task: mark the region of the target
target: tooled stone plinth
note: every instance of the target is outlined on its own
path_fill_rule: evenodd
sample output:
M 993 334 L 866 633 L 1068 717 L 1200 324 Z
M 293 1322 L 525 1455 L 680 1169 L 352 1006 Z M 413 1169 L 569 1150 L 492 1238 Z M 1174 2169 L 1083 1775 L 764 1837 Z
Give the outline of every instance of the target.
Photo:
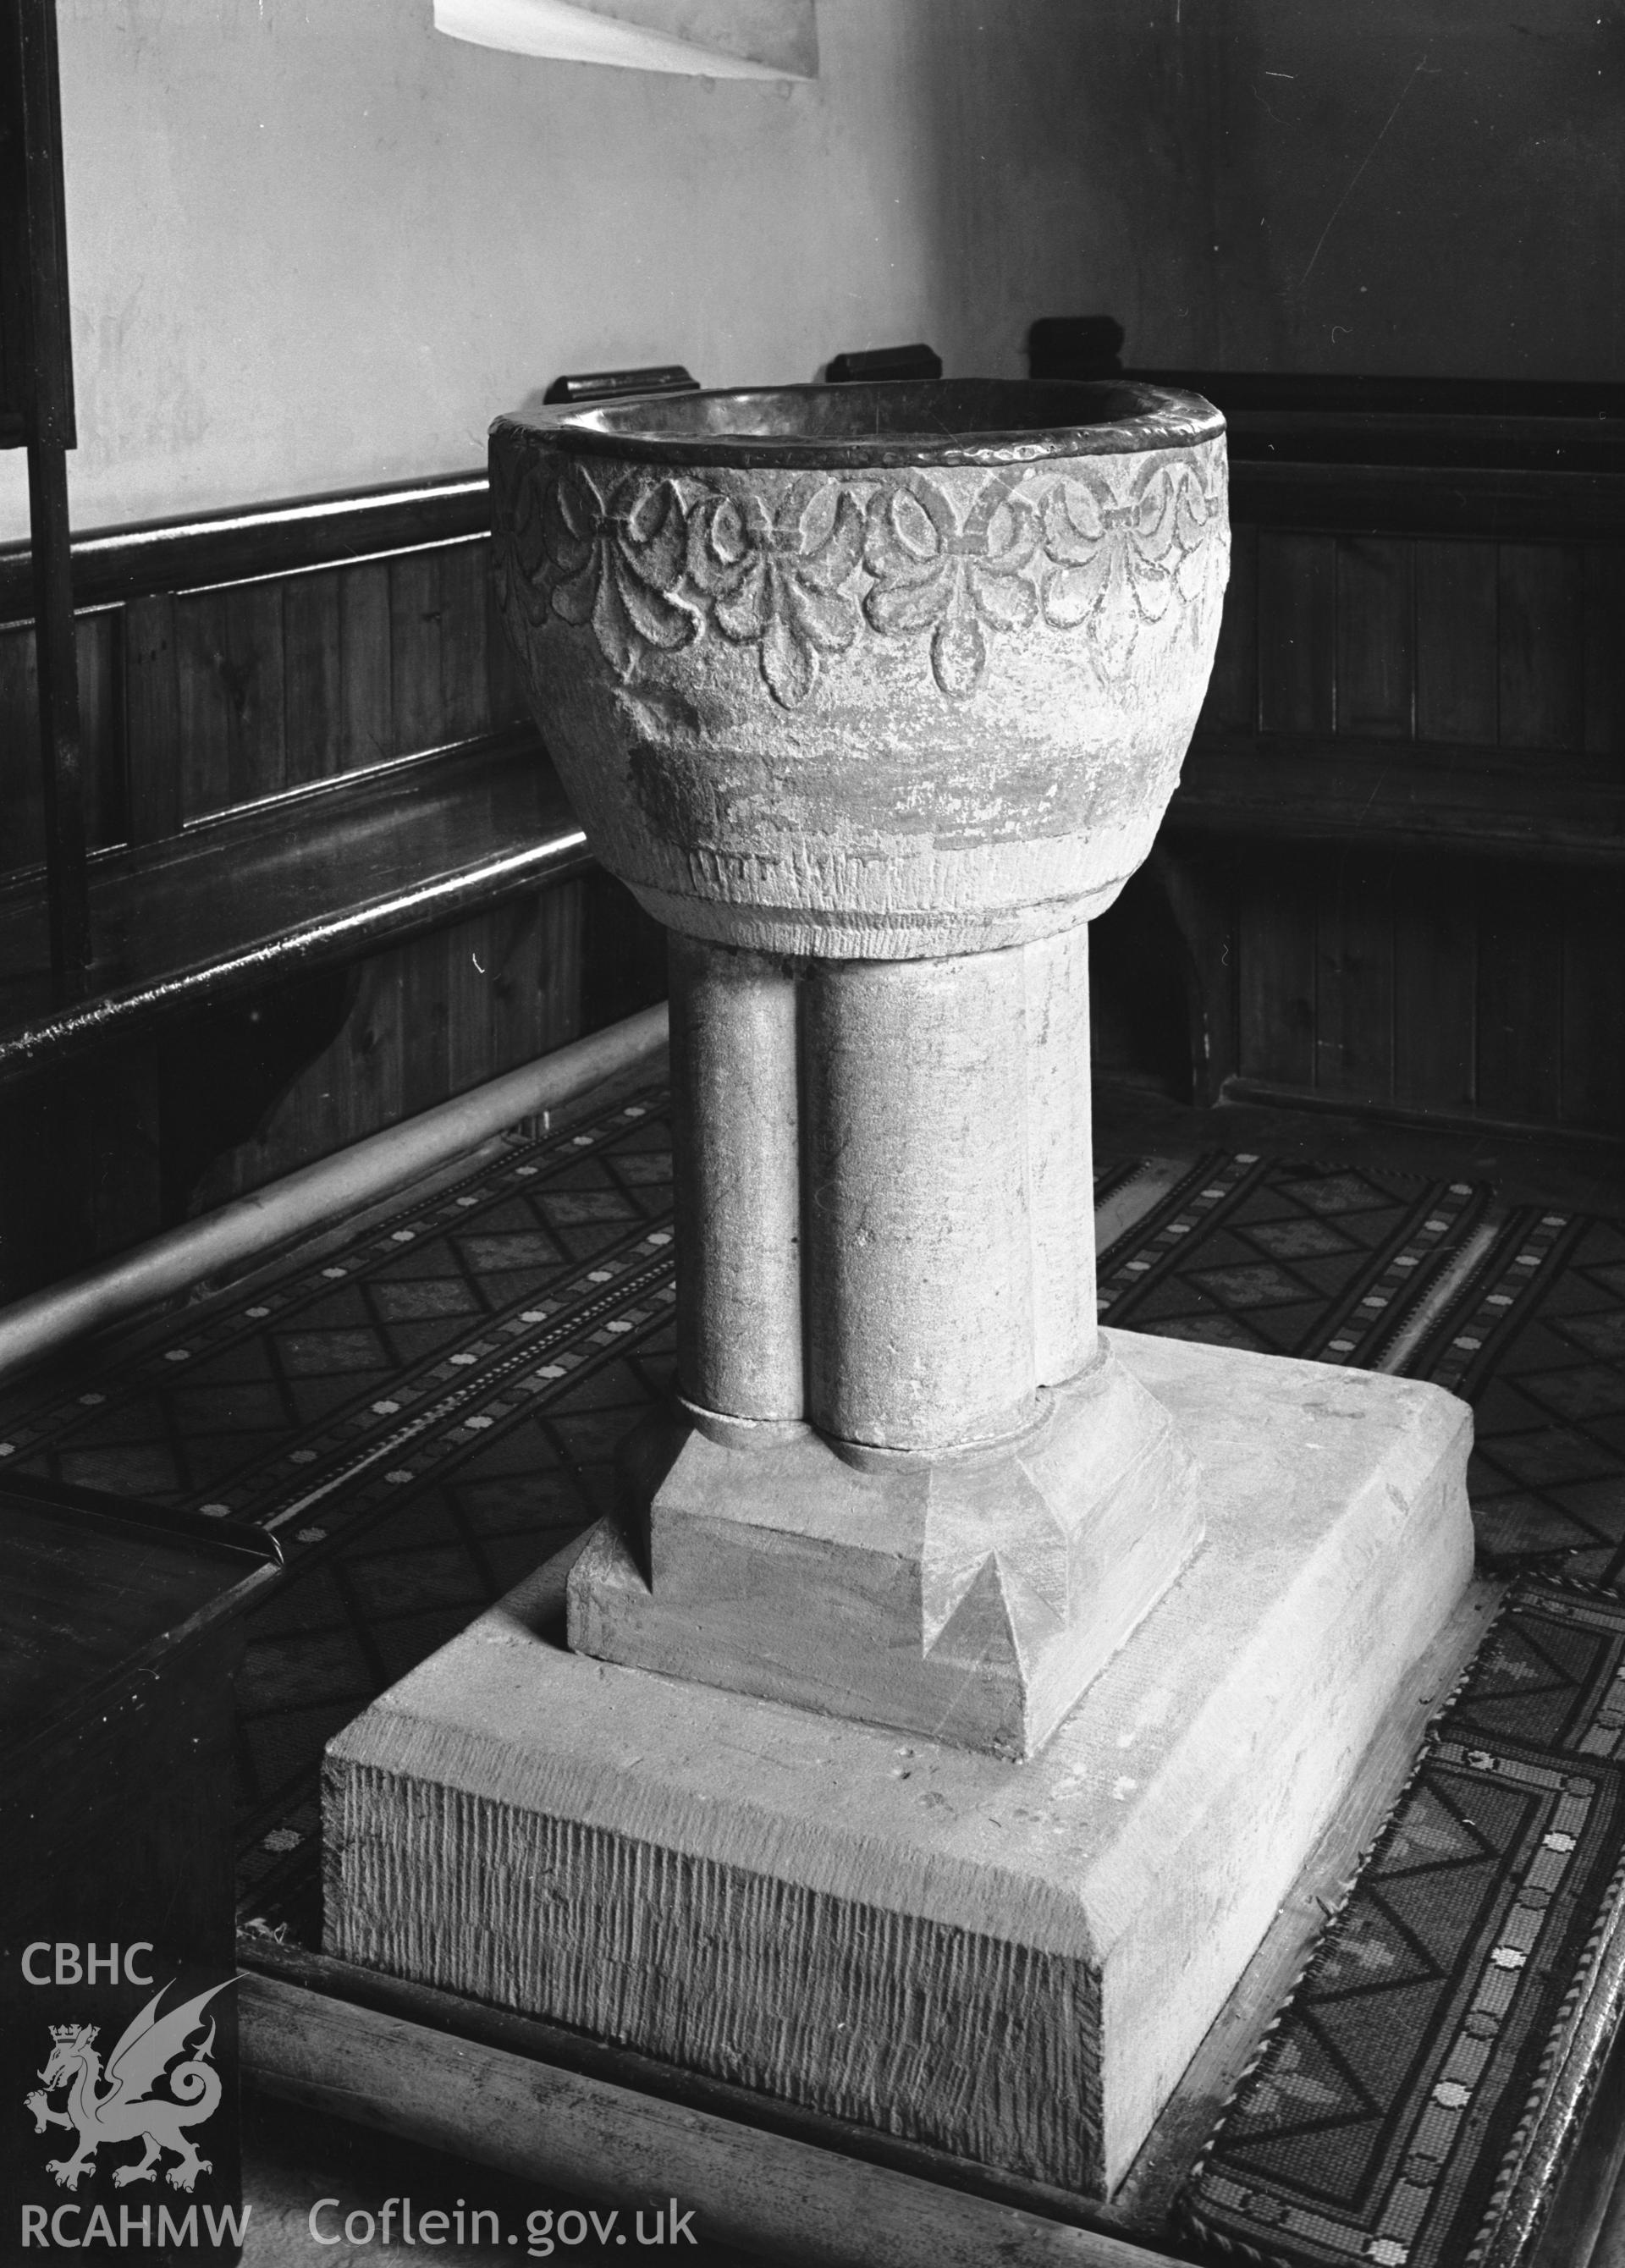
M 339 1956 L 550 2018 L 657 2057 L 1014 2173 L 1096 2196 L 1115 2187 L 1327 1822 L 1388 1705 L 1457 1602 L 1471 1565 L 1463 1475 L 1472 1423 L 1465 1406 L 1433 1387 L 1221 1349 L 1112 1334 L 1125 1371 L 1169 1410 L 1194 1447 L 1208 1530 L 1205 1546 L 1035 1758 L 1021 1763 L 891 1731 L 819 1712 L 594 1661 L 562 1644 L 563 1571 L 551 1569 L 388 1692 L 329 1746 L 325 1815 L 329 1945 Z M 1387 1762 L 1389 1798 L 1407 1768 L 1402 1752 Z

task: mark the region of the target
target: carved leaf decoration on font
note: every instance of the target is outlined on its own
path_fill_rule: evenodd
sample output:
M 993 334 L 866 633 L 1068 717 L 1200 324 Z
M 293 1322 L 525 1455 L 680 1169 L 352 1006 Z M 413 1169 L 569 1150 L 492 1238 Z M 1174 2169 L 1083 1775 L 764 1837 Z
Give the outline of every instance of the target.
M 1057 480 L 1044 500 L 1045 553 L 1056 564 L 1042 592 L 1045 620 L 1060 630 L 1086 627 L 1104 674 L 1115 680 L 1126 674 L 1133 661 L 1142 626 L 1160 624 L 1178 596 L 1189 608 L 1193 637 L 1200 635 L 1195 606 L 1201 597 L 1206 563 L 1193 576 L 1188 569 L 1217 526 L 1225 525 L 1190 461 L 1151 459 L 1125 484 L 1103 467 Z
M 1023 575 L 1038 549 L 1041 532 L 1034 506 L 1025 497 L 1009 496 L 998 480 L 988 482 L 973 499 L 962 530 L 949 497 L 920 475 L 877 490 L 870 501 L 863 563 L 875 579 L 863 601 L 866 618 L 883 636 L 929 630 L 932 669 L 941 690 L 956 699 L 968 696 L 979 682 L 988 660 L 986 630 L 1011 630 L 1029 627 L 1038 612 L 1038 593 Z
M 920 472 L 850 483 L 814 472 L 790 479 L 775 498 L 742 482 L 707 485 L 693 476 L 531 460 L 516 476 L 504 473 L 495 493 L 499 591 L 506 611 L 534 630 L 549 616 L 592 632 L 605 659 L 624 682 L 652 652 L 683 648 L 711 632 L 732 645 L 753 648 L 762 680 L 774 703 L 793 711 L 812 696 L 826 659 L 849 651 L 864 624 L 885 639 L 926 638 L 932 676 L 947 698 L 967 699 L 985 678 L 993 640 L 1043 623 L 1058 633 L 1082 631 L 1103 680 L 1123 681 L 1148 631 L 1201 640 L 1213 578 L 1210 546 L 1228 547 L 1223 462 L 1163 453 L 1147 460 L 1106 460 L 1037 482 L 1027 468 L 992 476 L 964 503 Z
M 550 570 L 551 610 L 560 620 L 579 627 L 590 624 L 604 657 L 622 679 L 628 679 L 646 649 L 674 650 L 691 643 L 701 629 L 698 615 L 675 595 L 683 578 L 686 537 L 682 502 L 669 481 L 647 482 L 636 471 L 624 475 L 602 494 L 587 469 L 571 462 L 548 489 L 542 504 L 542 544 Z
M 818 680 L 821 655 L 844 652 L 852 644 L 859 628 L 856 606 L 839 588 L 858 564 L 862 545 L 862 514 L 854 496 L 838 484 L 810 477 L 790 483 L 772 514 L 758 493 L 703 494 L 689 511 L 687 562 L 691 582 L 711 603 L 711 619 L 731 643 L 756 645 L 762 677 L 774 700 L 788 710 L 801 705 Z

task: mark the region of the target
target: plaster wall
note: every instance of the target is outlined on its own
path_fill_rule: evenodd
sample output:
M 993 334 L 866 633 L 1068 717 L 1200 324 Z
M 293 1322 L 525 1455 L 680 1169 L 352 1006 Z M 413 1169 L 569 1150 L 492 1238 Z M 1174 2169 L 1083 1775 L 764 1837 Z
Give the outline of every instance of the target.
M 80 446 L 72 469 L 74 522 L 89 526 L 477 464 L 491 415 L 523 401 L 560 371 L 681 360 L 708 384 L 807 379 L 839 350 L 927 337 L 954 366 L 1021 370 L 1021 340 L 1034 312 L 1089 302 L 1101 260 L 1087 224 L 1090 152 L 1060 95 L 1085 73 L 1088 13 L 1071 0 L 1021 0 L 996 35 L 971 0 L 821 0 L 821 77 L 812 84 L 721 82 L 504 55 L 435 34 L 425 0 L 58 0 Z M 964 143 L 946 166 L 936 146 L 936 105 L 949 98 Z M 21 468 L 6 466 L 4 533 L 26 526 Z M 966 173 L 945 244 L 942 181 Z
M 926 336 L 955 372 L 1020 372 L 1026 326 L 1039 313 L 1113 312 L 1140 362 L 1514 377 L 1625 377 L 1621 263 L 1625 0 L 1521 0 L 1516 17 L 1484 0 L 818 0 L 821 77 L 810 85 L 713 82 L 502 55 L 434 34 L 428 0 L 59 0 L 80 447 L 70 468 L 75 524 L 98 526 L 467 467 L 482 459 L 486 423 L 563 370 L 681 359 L 707 384 L 808 379 L 838 350 Z M 22 467 L 0 464 L 0 540 L 26 532 Z
M 1141 133 L 1126 139 L 1119 166 L 1096 166 L 1096 180 L 1133 168 L 1152 185 L 1154 225 L 1136 232 L 1137 269 L 1123 297 L 1133 357 L 1150 362 L 1152 336 L 1169 339 L 1171 359 L 1223 368 L 1518 379 L 1625 379 L 1625 8 L 1621 0 L 1537 0 L 1511 7 L 1473 0 L 1167 0 L 1184 31 L 1141 43 L 1127 4 L 1111 10 L 1113 27 L 1160 76 L 1163 93 L 1141 98 Z

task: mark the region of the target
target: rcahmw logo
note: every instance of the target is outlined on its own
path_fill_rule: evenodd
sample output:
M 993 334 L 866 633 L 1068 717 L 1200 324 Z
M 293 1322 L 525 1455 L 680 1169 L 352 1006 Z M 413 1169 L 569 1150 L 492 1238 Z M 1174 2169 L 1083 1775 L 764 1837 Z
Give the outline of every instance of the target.
M 72 2151 L 45 2164 L 59 2186 L 73 2191 L 85 2173 L 94 2175 L 100 2146 L 139 2141 L 140 2155 L 114 2168 L 114 2186 L 154 2181 L 167 2153 L 177 2161 L 162 2168 L 169 2186 L 188 2192 L 212 2162 L 201 2154 L 190 2132 L 211 2119 L 221 2102 L 222 2081 L 211 2061 L 217 2034 L 207 2006 L 235 1979 L 229 1978 L 159 2014 L 167 1986 L 160 1988 L 129 2022 L 102 2064 L 96 2024 L 68 2023 L 49 2026 L 50 2049 L 35 2088 L 24 2098 L 39 2135 L 57 2125 L 76 2138 Z M 121 2206 L 117 2230 L 106 2206 L 23 2205 L 22 2246 L 78 2250 L 90 2245 L 198 2244 L 200 2206 Z M 30 1984 L 91 1981 L 98 1970 L 115 1979 L 121 1968 L 117 1947 L 80 1966 L 78 1947 L 39 1943 L 26 1948 L 22 1970 Z M 201 2210 L 209 2242 L 240 2242 L 248 2218 L 247 2208 L 203 2205 Z M 130 1982 L 154 1981 L 135 1967 L 136 1957 L 152 1949 L 144 1943 L 126 1948 L 122 1969 Z M 49 2097 L 63 2089 L 65 2106 L 54 2108 Z M 42 1955 L 55 1956 L 43 1974 L 38 1963 Z

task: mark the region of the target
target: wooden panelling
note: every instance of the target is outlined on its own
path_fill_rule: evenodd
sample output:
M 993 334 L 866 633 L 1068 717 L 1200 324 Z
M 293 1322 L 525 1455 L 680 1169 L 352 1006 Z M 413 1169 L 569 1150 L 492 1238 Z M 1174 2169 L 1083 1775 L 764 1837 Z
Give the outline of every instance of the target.
M 528 718 L 529 710 L 517 662 L 501 619 L 494 578 L 488 572 L 484 575 L 485 647 L 487 699 L 491 729 L 498 730 Z
M 1393 1053 L 1393 918 L 1391 860 L 1353 851 L 1333 853 L 1322 863 L 1322 887 L 1317 895 L 1314 1085 L 1319 1092 L 1374 1102 L 1387 1101 L 1392 1096 Z
M 490 711 L 485 681 L 486 649 L 484 591 L 486 547 L 484 543 L 449 546 L 402 556 L 389 564 L 392 727 L 399 747 L 432 746 L 436 738 L 453 739 L 484 731 Z
M 75 603 L 81 608 L 154 594 L 237 583 L 350 561 L 367 560 L 485 534 L 490 526 L 486 475 L 481 470 L 321 498 L 233 508 L 203 518 L 75 534 L 71 547 Z M 32 619 L 33 599 L 29 549 L 26 543 L 0 549 L 0 623 Z
M 1614 757 L 1616 774 L 1625 774 L 1625 546 L 1593 544 L 1586 546 L 1584 557 L 1584 747 L 1590 755 Z
M 1563 928 L 1561 878 L 1515 869 L 1491 867 L 1480 871 L 1476 1105 L 1491 1117 L 1528 1123 L 1561 1123 L 1563 985 Z
M 1199 730 L 1205 734 L 1328 734 L 1376 742 L 1414 738 L 1426 743 L 1621 755 L 1625 745 L 1625 545 L 1497 544 L 1459 539 L 1340 536 L 1243 527 L 1235 530 L 1236 566 L 1208 696 Z M 1257 718 L 1251 672 L 1257 652 Z
M 328 1047 L 343 1026 L 353 1003 L 352 971 L 339 966 L 303 973 L 240 1000 L 219 1003 L 158 1033 L 162 1217 L 166 1226 L 186 1218 L 194 1190 L 215 1158 L 251 1139 L 306 1064 Z M 342 1139 L 342 1126 L 336 1116 L 333 1139 Z
M 0 813 L 3 816 L 1 866 L 11 869 L 34 865 L 44 858 L 44 837 L 41 759 L 37 733 L 31 725 L 37 708 L 33 630 L 12 628 L 0 631 L 0 717 L 5 726 L 0 733 Z
M 469 932 L 465 945 L 452 951 L 449 961 L 449 1072 L 451 1091 L 457 1092 L 529 1059 L 544 1045 L 560 1045 L 580 1034 L 582 1011 L 582 931 L 584 884 L 577 883 L 491 911 L 481 934 Z
M 416 1108 L 487 1079 L 662 997 L 664 986 L 663 940 L 624 890 L 602 875 L 590 875 L 510 906 L 494 908 L 401 947 L 368 956 L 355 972 L 352 1004 L 340 1032 L 295 1078 L 254 1136 L 217 1160 L 190 1198 L 191 1211 L 204 1211 L 394 1123 Z M 609 940 L 613 990 L 584 982 L 583 942 L 594 935 Z
M 1416 729 L 1419 739 L 1434 742 L 1493 745 L 1497 736 L 1498 689 L 1496 547 L 1488 543 L 1422 541 L 1414 544 L 1416 674 Z
M 1505 746 L 1579 750 L 1584 743 L 1584 550 L 1576 545 L 1501 545 L 1498 563 L 1499 740 Z
M 1597 760 L 1577 761 L 1561 752 L 1368 740 L 1337 735 L 1203 736 L 1192 743 L 1167 816 L 1178 833 L 1229 839 L 1345 843 L 1503 855 L 1583 867 L 1625 868 L 1625 782 L 1610 761 L 1607 777 Z
M 1258 610 L 1259 709 L 1260 728 L 1265 732 L 1332 732 L 1335 717 L 1336 593 L 1336 545 L 1330 535 L 1261 530 L 1259 536 Z
M 182 784 L 177 754 L 180 744 L 180 688 L 174 597 L 166 593 L 132 600 L 125 609 L 123 628 L 127 777 L 130 842 L 138 845 L 152 844 L 180 833 L 182 822 Z
M 1236 951 L 1234 1074 L 1242 1084 L 1339 1102 L 1625 1134 L 1625 486 L 1620 479 L 1621 392 L 1594 404 L 1485 395 L 1481 415 L 1449 416 L 1437 390 L 1323 388 L 1319 381 L 1215 379 L 1212 395 L 1230 417 L 1236 579 L 1208 701 L 1168 821 L 1166 842 L 1189 875 L 1179 920 L 1193 954 L 1199 938 L 1231 937 Z
M 291 577 L 283 587 L 284 712 L 286 785 L 299 786 L 342 770 L 344 681 L 339 573 L 332 571 Z
M 1496 468 L 1382 463 L 1290 461 L 1282 458 L 1231 467 L 1231 512 L 1267 529 L 1324 528 L 1383 535 L 1478 537 L 1491 530 L 1508 541 L 1539 542 L 1617 539 L 1625 529 L 1625 476 L 1617 472 Z
M 413 1115 L 451 1092 L 451 1048 L 449 1030 L 452 998 L 458 990 L 461 969 L 452 970 L 449 959 L 489 946 L 486 917 L 480 916 L 438 932 L 403 956 L 400 1005 L 400 1105 L 403 1115 Z
M 388 569 L 391 736 L 407 744 L 431 745 L 441 711 L 441 560 L 438 551 L 408 555 L 391 562 Z
M 1237 960 L 1237 1067 L 1243 1077 L 1306 1089 L 1315 1084 L 1317 974 L 1316 910 L 1320 854 L 1298 850 L 1277 865 L 1272 861 L 1247 860 L 1240 865 L 1236 924 Z
M 79 1094 L 68 1118 L 84 1129 L 91 1250 L 118 1249 L 151 1233 L 159 1166 L 158 1113 L 159 1094 L 155 1049 L 139 1045 L 78 1077 Z
M 1297 438 L 1296 456 L 1318 461 L 1362 462 L 1370 460 L 1427 466 L 1488 461 L 1549 462 L 1555 452 L 1551 420 L 1564 420 L 1557 439 L 1572 447 L 1577 426 L 1581 462 L 1607 456 L 1612 422 L 1625 419 L 1625 385 L 1621 382 L 1410 377 L 1313 372 L 1245 372 L 1134 367 L 1122 373 L 1129 379 L 1197 391 L 1225 413 L 1237 459 L 1256 458 L 1262 447 L 1273 454 Z M 1033 377 L 1097 377 L 1098 368 L 1076 368 L 1079 338 L 1072 323 L 1036 323 L 1030 342 Z M 1384 437 L 1396 431 L 1402 446 L 1378 453 Z M 1485 453 L 1492 443 L 1500 453 L 1492 460 Z
M 391 700 L 390 590 L 388 563 L 373 560 L 335 571 L 339 601 L 341 659 L 339 770 L 364 769 L 397 752 Z
M 11 1081 L 0 1093 L 0 1297 L 12 1295 L 425 1108 L 661 996 L 664 941 L 624 893 L 592 870 L 572 814 L 536 743 L 490 592 L 483 482 L 357 502 L 354 513 L 289 506 L 223 526 L 85 541 L 75 553 L 100 602 L 78 616 L 78 658 L 93 842 L 134 846 L 92 868 L 98 954 L 92 997 L 63 1004 L 46 982 L 40 888 L 24 875 L 0 890 L 0 1048 Z M 0 626 L 0 875 L 38 860 L 42 849 L 31 630 Z M 392 533 L 422 547 L 366 556 L 368 535 Z
M 488 730 L 491 722 L 488 678 L 485 597 L 489 580 L 489 545 L 484 541 L 440 548 L 434 555 L 439 571 L 439 735 L 447 740 L 471 737 Z
M 1217 650 L 1202 716 L 1208 728 L 1251 733 L 1258 728 L 1258 685 L 1257 651 L 1259 588 L 1259 536 L 1256 528 L 1243 524 L 1233 530 L 1230 577 L 1225 598 Z
M 1564 1123 L 1625 1135 L 1625 897 L 1614 878 L 1604 876 L 1566 887 L 1562 895 L 1562 1114 Z
M 1372 742 L 1414 739 L 1425 743 L 1607 755 L 1625 752 L 1625 545 L 1501 544 L 1471 540 L 1318 534 L 1241 526 L 1234 534 L 1236 563 L 1200 734 L 1331 734 Z M 1252 671 L 1257 653 L 1256 717 Z
M 160 1166 L 157 1050 L 149 1044 L 109 1051 L 99 1064 L 71 1065 L 0 1098 L 0 1302 L 12 1299 L 45 1280 L 155 1234 L 160 1224 Z
M 1418 855 L 1386 859 L 1317 845 L 1271 858 L 1255 851 L 1206 871 L 1211 925 L 1230 907 L 1240 1019 L 1236 1073 L 1247 1086 L 1333 1102 L 1625 1137 L 1625 902 L 1613 877 Z M 1176 905 L 1182 931 L 1190 935 L 1190 914 Z
M 124 741 L 120 615 L 114 610 L 100 610 L 78 618 L 77 659 L 80 714 L 80 747 L 87 843 L 93 849 L 125 840 Z M 0 628 L 0 873 L 36 865 L 44 856 L 43 792 L 35 716 L 37 695 L 34 636 L 27 627 Z
M 191 820 L 276 794 L 286 786 L 283 585 L 269 581 L 182 595 L 175 604 L 175 640 L 179 677 L 179 757 L 183 814 Z
M 1348 537 L 1337 545 L 1335 726 L 1338 733 L 1385 740 L 1409 738 L 1414 731 L 1413 547 L 1401 540 Z
M 579 944 L 580 978 L 580 1029 L 587 1033 L 622 1020 L 666 994 L 667 933 L 624 888 L 601 872 L 587 876 L 584 889 L 585 904 Z
M 1393 1101 L 1406 1109 L 1457 1114 L 1472 1109 L 1475 1088 L 1477 893 L 1474 871 L 1461 861 L 1409 858 L 1396 863 L 1393 896 L 1394 1035 Z
M 122 674 L 122 610 L 103 609 L 78 618 L 77 656 L 87 844 L 93 848 L 119 843 L 128 838 Z
M 204 589 L 149 594 L 79 614 L 78 625 L 82 739 L 91 845 L 160 843 L 192 821 L 403 755 L 476 736 L 526 717 L 526 703 L 490 593 L 487 540 L 476 536 L 417 553 Z M 42 858 L 42 808 L 35 740 L 33 631 L 25 625 L 0 626 L 0 874 L 31 865 Z
M 1143 872 L 1149 884 L 1159 890 L 1168 919 L 1182 945 L 1181 972 L 1187 1002 L 1186 1039 L 1190 1071 L 1190 1099 L 1197 1107 L 1209 1107 L 1220 1101 L 1224 1081 L 1237 1071 L 1237 946 L 1235 933 L 1236 895 L 1231 880 L 1236 861 L 1233 850 L 1204 851 L 1165 833 L 1158 841 Z
M 181 836 L 95 862 L 91 873 L 92 922 L 104 949 L 92 996 L 63 999 L 49 982 L 38 874 L 0 884 L 0 1085 L 188 1013 L 220 1006 L 292 975 L 332 966 L 491 905 L 507 902 L 592 867 L 580 830 L 532 730 L 515 729 L 349 777 L 189 829 Z

